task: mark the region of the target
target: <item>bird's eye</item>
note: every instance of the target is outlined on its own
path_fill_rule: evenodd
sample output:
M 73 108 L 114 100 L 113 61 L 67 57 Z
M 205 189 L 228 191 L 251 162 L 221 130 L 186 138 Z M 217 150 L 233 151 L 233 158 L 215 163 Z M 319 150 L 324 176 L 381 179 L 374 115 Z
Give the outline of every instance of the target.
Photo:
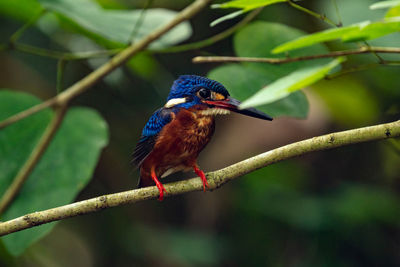
M 201 88 L 198 92 L 198 94 L 201 98 L 206 99 L 210 98 L 211 95 L 211 91 L 207 89 L 203 88 Z

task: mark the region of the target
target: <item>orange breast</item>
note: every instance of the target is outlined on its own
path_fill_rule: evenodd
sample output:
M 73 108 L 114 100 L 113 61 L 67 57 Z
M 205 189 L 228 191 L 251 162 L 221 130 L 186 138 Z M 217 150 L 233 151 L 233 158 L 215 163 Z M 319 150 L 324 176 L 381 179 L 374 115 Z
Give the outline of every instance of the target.
M 184 109 L 177 113 L 170 123 L 166 125 L 160 133 L 152 151 L 142 164 L 141 168 L 141 172 L 149 172 L 152 167 L 154 166 L 158 177 L 162 176 L 166 171 L 170 170 L 176 171 L 190 169 L 195 165 L 198 155 L 210 140 L 214 132 L 214 118 L 211 116 L 201 114 L 202 107 L 196 107 L 198 108 Z

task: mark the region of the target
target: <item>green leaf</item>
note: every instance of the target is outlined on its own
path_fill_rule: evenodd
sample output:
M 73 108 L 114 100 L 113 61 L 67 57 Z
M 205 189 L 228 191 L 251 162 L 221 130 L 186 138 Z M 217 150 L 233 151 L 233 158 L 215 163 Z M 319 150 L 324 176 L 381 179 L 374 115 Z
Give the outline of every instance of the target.
M 398 6 L 396 6 L 388 10 L 388 11 L 385 16 L 387 18 L 395 17 L 399 17 L 400 15 L 400 5 Z
M 345 42 L 374 39 L 395 32 L 400 31 L 400 18 L 387 18 L 382 21 L 374 22 L 373 23 L 366 21 L 345 27 L 326 30 L 321 32 L 304 36 L 280 45 L 274 48 L 272 51 L 275 54 L 304 47 L 323 42 L 330 41 L 337 39 L 341 39 L 344 43 Z
M 257 8 L 263 7 L 277 3 L 283 2 L 287 2 L 287 0 L 235 0 L 227 2 L 220 4 L 215 4 L 210 7 L 213 8 L 238 8 L 242 9 L 242 10 L 234 12 L 219 18 L 218 19 L 213 21 L 210 25 L 212 27 L 224 21 L 232 19 L 240 15 Z
M 215 4 L 210 7 L 215 8 L 239 8 L 244 10 L 247 11 L 266 6 L 282 2 L 287 2 L 287 0 L 234 0 L 232 1 L 227 2 L 220 4 Z
M 71 20 L 84 29 L 90 32 L 86 34 L 93 39 L 95 37 L 91 33 L 98 35 L 108 40 L 125 44 L 130 43 L 133 32 L 142 13 L 142 10 L 110 10 L 102 8 L 95 2 L 88 0 L 74 1 L 76 0 L 39 0 L 43 7 L 47 9 L 55 12 Z M 134 41 L 140 40 L 143 37 L 162 25 L 173 19 L 178 12 L 164 9 L 150 9 L 145 11 L 143 20 L 138 27 L 134 35 Z M 151 47 L 159 48 L 178 43 L 190 37 L 192 31 L 189 23 L 185 22 L 180 24 L 164 35 L 153 43 Z
M 389 1 L 381 1 L 373 4 L 368 7 L 372 10 L 377 9 L 388 8 L 400 5 L 400 1 L 398 0 L 393 0 Z
M 312 61 L 297 62 L 279 65 L 275 65 L 262 63 L 253 63 L 231 64 L 216 68 L 209 73 L 209 77 L 222 82 L 227 88 L 233 97 L 243 100 L 249 98 L 262 88 L 278 79 L 287 75 L 294 71 L 302 68 L 323 65 L 330 61 L 327 59 L 320 59 Z M 279 57 L 270 53 L 273 47 L 298 37 L 304 35 L 304 32 L 278 23 L 255 22 L 248 25 L 235 34 L 234 39 L 234 47 L 237 55 L 243 57 Z M 274 117 L 281 116 L 290 116 L 300 118 L 305 118 L 308 113 L 308 103 L 305 96 L 302 92 L 298 91 L 287 97 L 272 103 L 259 107 L 259 109 Z M 311 55 L 315 54 L 324 53 L 328 51 L 323 45 L 315 45 L 315 46 L 304 48 L 293 52 L 293 56 Z
M 321 66 L 316 66 L 299 69 L 284 77 L 263 88 L 255 94 L 250 98 L 245 101 L 241 104 L 241 108 L 245 108 L 257 106 L 270 103 L 283 98 L 294 92 L 312 84 L 321 79 L 329 72 L 337 66 L 344 61 L 344 58 L 338 58 L 325 65 Z
M 1 220 L 9 220 L 35 211 L 47 209 L 71 203 L 80 191 L 84 188 L 91 178 L 102 148 L 108 143 L 108 134 L 107 125 L 97 112 L 91 109 L 79 107 L 69 109 L 60 128 L 51 144 L 11 205 L 1 217 Z M 0 131 L 0 191 L 0 195 L 3 194 L 31 152 L 52 117 L 52 111 L 45 110 L 12 125 Z M 5 246 L 12 255 L 20 255 L 26 248 L 49 232 L 56 223 L 52 223 L 4 236 L 2 240 Z M 0 94 L 0 120 L 41 102 L 38 99 L 30 95 L 3 90 Z
M 30 19 L 34 15 L 39 13 L 42 8 L 41 7 L 39 3 L 35 0 L 17 0 L 19 1 L 11 0 L 1 0 L 0 3 L 0 14 L 1 14 L 12 17 L 19 20 L 26 21 Z

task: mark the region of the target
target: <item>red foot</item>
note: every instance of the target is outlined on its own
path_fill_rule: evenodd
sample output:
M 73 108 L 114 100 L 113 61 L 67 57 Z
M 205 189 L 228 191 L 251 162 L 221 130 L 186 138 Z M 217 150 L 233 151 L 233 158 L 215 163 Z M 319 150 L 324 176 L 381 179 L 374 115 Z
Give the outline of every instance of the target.
M 159 199 L 157 200 L 162 201 L 164 196 L 164 192 L 167 193 L 167 192 L 160 181 L 158 179 L 156 175 L 154 170 L 151 171 L 151 176 L 157 187 L 158 188 L 160 193 L 159 198 Z
M 205 175 L 203 171 L 201 170 L 195 165 L 196 166 L 193 166 L 194 171 L 201 179 L 203 183 L 203 188 L 204 192 L 206 191 L 206 187 L 209 188 L 209 186 Z

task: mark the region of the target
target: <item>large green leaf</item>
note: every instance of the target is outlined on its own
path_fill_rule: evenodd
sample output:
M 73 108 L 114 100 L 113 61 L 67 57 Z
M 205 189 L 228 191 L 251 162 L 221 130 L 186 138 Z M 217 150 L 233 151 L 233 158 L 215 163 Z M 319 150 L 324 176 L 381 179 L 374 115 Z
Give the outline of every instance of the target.
M 71 108 L 66 115 L 62 124 L 53 141 L 11 205 L 1 217 L 1 220 L 8 220 L 29 213 L 71 203 L 79 192 L 83 189 L 90 179 L 99 157 L 101 149 L 107 144 L 108 136 L 107 125 L 96 111 L 86 108 Z M 52 112 L 48 109 L 10 126 L 0 131 L 0 191 L 0 195 L 2 195 L 23 163 L 24 163 L 52 117 Z M 2 238 L 5 246 L 12 255 L 19 255 L 31 244 L 42 237 L 54 227 L 55 222 L 8 235 Z M 36 104 L 41 101 L 30 95 L 3 90 L 0 94 L 0 120 Z
M 138 40 L 152 31 L 174 18 L 177 13 L 174 11 L 163 9 L 151 9 L 144 11 L 143 20 L 138 23 L 142 14 L 142 10 L 111 10 L 103 8 L 93 1 L 89 0 L 39 0 L 43 7 L 47 9 L 55 12 L 71 20 L 81 27 L 88 32 L 88 36 L 93 38 L 93 34 L 103 37 L 110 41 L 126 44 L 131 41 L 132 36 L 134 36 L 133 42 Z M 151 46 L 158 48 L 178 43 L 188 38 L 192 32 L 189 22 L 184 22 L 173 29 L 154 42 Z
M 263 88 L 251 97 L 241 104 L 241 108 L 247 108 L 253 106 L 258 106 L 270 103 L 288 96 L 290 94 L 307 86 L 311 85 L 321 79 L 333 69 L 339 65 L 345 58 L 338 58 L 325 65 L 302 68 L 289 74 L 289 75 L 283 77 Z
M 232 19 L 244 13 L 252 10 L 258 8 L 263 7 L 277 3 L 283 2 L 287 2 L 287 0 L 235 0 L 227 2 L 220 4 L 215 4 L 210 7 L 215 8 L 238 8 L 242 10 L 238 11 L 237 11 L 224 16 L 216 20 L 211 23 L 211 26 L 214 26 L 222 22 L 227 20 Z
M 299 69 L 316 66 L 321 66 L 329 62 L 329 59 L 318 59 L 320 60 L 289 63 L 290 64 L 275 65 L 263 63 L 253 63 L 233 64 L 216 68 L 208 76 L 223 83 L 228 89 L 232 95 L 240 100 L 245 100 L 253 95 L 262 88 L 275 81 Z M 304 32 L 281 24 L 262 22 L 255 22 L 248 25 L 234 35 L 234 47 L 237 55 L 243 57 L 279 57 L 270 53 L 275 46 L 298 37 L 304 35 Z M 308 111 L 308 103 L 303 93 L 299 91 L 289 95 L 289 96 L 278 101 L 259 107 L 259 109 L 273 116 L 291 116 L 301 118 L 307 117 Z M 293 56 L 312 55 L 312 54 L 325 53 L 328 51 L 322 44 L 302 49 L 293 52 Z
M 393 17 L 391 18 L 385 18 L 384 20 L 375 22 L 366 21 L 348 26 L 339 28 L 331 29 L 304 36 L 280 45 L 273 49 L 272 52 L 276 54 L 291 50 L 297 49 L 323 42 L 330 41 L 337 39 L 341 39 L 341 41 L 345 42 L 374 39 L 389 34 L 400 31 L 400 17 Z

